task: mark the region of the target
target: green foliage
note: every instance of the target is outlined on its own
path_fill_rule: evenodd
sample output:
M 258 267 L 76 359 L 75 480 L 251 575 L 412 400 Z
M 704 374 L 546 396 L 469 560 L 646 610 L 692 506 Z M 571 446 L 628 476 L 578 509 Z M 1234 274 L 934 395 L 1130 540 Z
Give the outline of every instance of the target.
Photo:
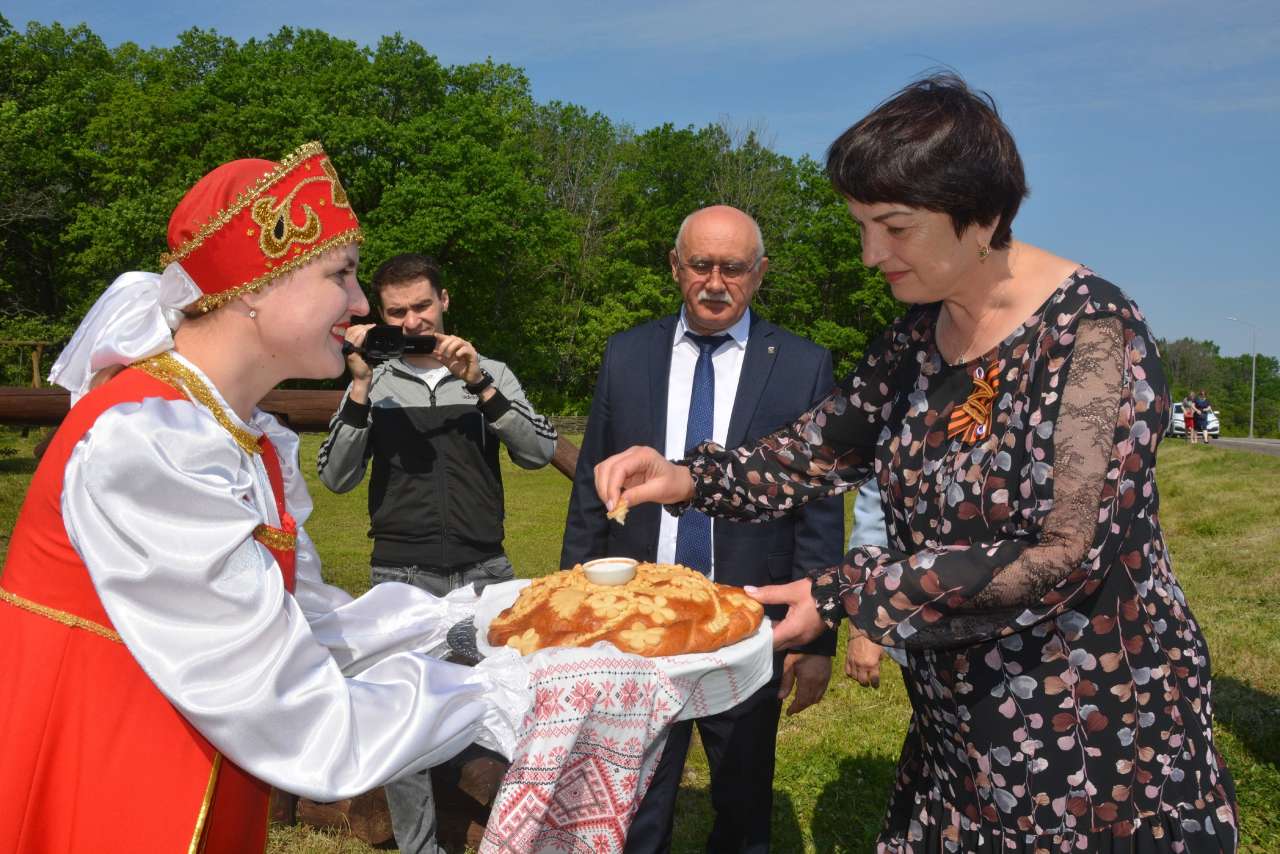
M 237 157 L 279 158 L 307 139 L 321 139 L 336 163 L 365 226 L 364 271 L 399 252 L 420 251 L 436 256 L 452 297 L 449 329 L 474 340 L 481 351 L 512 362 L 534 401 L 548 412 L 585 413 L 607 336 L 679 306 L 666 258 L 682 218 L 708 203 L 733 203 L 758 217 L 770 252 L 771 272 L 756 302 L 762 314 L 833 349 L 845 370 L 898 308 L 881 280 L 858 263 L 858 240 L 842 204 L 812 159 L 791 160 L 772 151 L 758 130 L 711 123 L 701 128 L 662 125 L 640 134 L 572 104 L 536 104 L 522 70 L 491 61 L 448 68 L 415 42 L 393 34 L 369 48 L 313 30 L 285 28 L 272 35 L 239 43 L 209 30 L 189 29 L 167 47 L 144 49 L 128 42 L 110 50 L 87 28 L 31 24 L 21 33 L 0 17 L 0 311 L 58 330 L 62 340 L 106 285 L 125 269 L 156 269 L 171 210 L 188 187 L 214 166 Z
M 0 386 L 31 386 L 33 382 L 33 355 L 39 355 L 39 377 L 42 385 L 59 351 L 74 330 L 74 323 L 67 321 L 52 321 L 43 316 L 27 312 L 0 312 Z

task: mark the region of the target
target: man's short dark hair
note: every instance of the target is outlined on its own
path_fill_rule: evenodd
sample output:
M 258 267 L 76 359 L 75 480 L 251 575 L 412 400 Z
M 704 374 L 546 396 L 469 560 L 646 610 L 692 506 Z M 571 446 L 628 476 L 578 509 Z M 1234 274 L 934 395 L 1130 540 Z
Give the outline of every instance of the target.
M 937 73 L 907 85 L 842 134 L 828 149 L 826 169 L 833 186 L 844 196 L 865 204 L 896 203 L 948 214 L 959 237 L 969 225 L 997 223 L 990 246 L 997 250 L 1009 246 L 1012 221 L 1028 192 L 1022 162 L 1009 129 L 1000 118 L 993 99 L 985 92 L 975 92 L 955 73 Z
M 382 263 L 374 273 L 372 283 L 374 291 L 379 295 L 386 286 L 403 284 L 427 278 L 438 298 L 443 288 L 440 279 L 440 269 L 435 260 L 428 256 L 416 253 L 404 253 L 390 258 Z

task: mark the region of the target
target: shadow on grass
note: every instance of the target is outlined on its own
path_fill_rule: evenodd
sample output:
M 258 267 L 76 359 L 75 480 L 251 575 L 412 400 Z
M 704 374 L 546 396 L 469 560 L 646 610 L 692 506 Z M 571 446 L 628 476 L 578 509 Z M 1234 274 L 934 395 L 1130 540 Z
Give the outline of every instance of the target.
M 880 755 L 865 754 L 847 757 L 841 761 L 836 778 L 827 783 L 815 803 L 811 830 L 817 854 L 841 854 L 874 850 L 886 805 L 894 783 L 896 764 Z
M 10 474 L 15 475 L 32 475 L 35 471 L 39 461 L 28 455 L 24 456 L 16 456 L 0 457 L 0 475 Z
M 1259 690 L 1233 677 L 1220 675 L 1213 678 L 1213 699 L 1215 724 L 1226 728 L 1257 761 L 1280 765 L 1280 697 Z
M 676 805 L 671 854 L 700 854 L 706 850 L 706 842 L 712 828 L 714 817 L 709 788 L 681 785 Z M 797 812 L 791 797 L 788 793 L 775 788 L 772 816 L 771 849 L 780 852 L 803 852 L 804 848 Z

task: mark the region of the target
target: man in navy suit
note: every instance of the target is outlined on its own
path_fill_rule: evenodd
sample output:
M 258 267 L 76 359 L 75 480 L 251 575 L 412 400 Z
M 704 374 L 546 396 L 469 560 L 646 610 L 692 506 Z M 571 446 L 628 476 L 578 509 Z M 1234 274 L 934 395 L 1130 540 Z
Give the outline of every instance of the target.
M 695 443 L 709 439 L 731 448 L 750 443 L 788 424 L 833 389 L 830 352 L 755 316 L 748 307 L 769 266 L 758 224 L 736 208 L 718 205 L 695 212 L 684 221 L 668 260 L 683 297 L 682 311 L 618 334 L 608 340 L 575 476 L 561 555 L 563 568 L 602 556 L 626 556 L 648 561 L 684 563 L 708 573 L 717 582 L 739 586 L 777 584 L 803 577 L 806 569 L 836 565 L 843 556 L 843 516 L 840 498 L 807 504 L 795 514 L 771 523 L 751 524 L 714 520 L 690 510 L 677 519 L 654 504 L 632 509 L 624 525 L 607 520 L 593 484 L 593 467 L 600 461 L 633 445 L 649 445 L 678 460 Z M 716 852 L 768 852 L 776 733 L 783 699 L 795 689 L 790 715 L 820 700 L 827 687 L 835 638 L 830 633 L 811 645 L 776 656 L 773 681 L 734 709 L 696 721 L 711 771 L 711 797 L 716 816 L 707 849 Z M 670 851 L 676 794 L 691 737 L 692 721 L 673 725 L 657 771 L 628 834 L 626 854 Z

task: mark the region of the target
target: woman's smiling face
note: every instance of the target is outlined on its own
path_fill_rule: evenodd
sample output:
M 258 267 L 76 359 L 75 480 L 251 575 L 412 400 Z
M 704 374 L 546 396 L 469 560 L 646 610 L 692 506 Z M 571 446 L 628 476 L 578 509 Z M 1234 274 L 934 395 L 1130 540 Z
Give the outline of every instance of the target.
M 290 378 L 331 378 L 341 374 L 346 363 L 341 351 L 345 332 L 352 317 L 368 314 L 369 304 L 356 278 L 360 248 L 353 243 L 333 249 L 265 289 L 251 305 L 258 311 L 257 323 L 265 357 L 274 361 L 273 370 Z

